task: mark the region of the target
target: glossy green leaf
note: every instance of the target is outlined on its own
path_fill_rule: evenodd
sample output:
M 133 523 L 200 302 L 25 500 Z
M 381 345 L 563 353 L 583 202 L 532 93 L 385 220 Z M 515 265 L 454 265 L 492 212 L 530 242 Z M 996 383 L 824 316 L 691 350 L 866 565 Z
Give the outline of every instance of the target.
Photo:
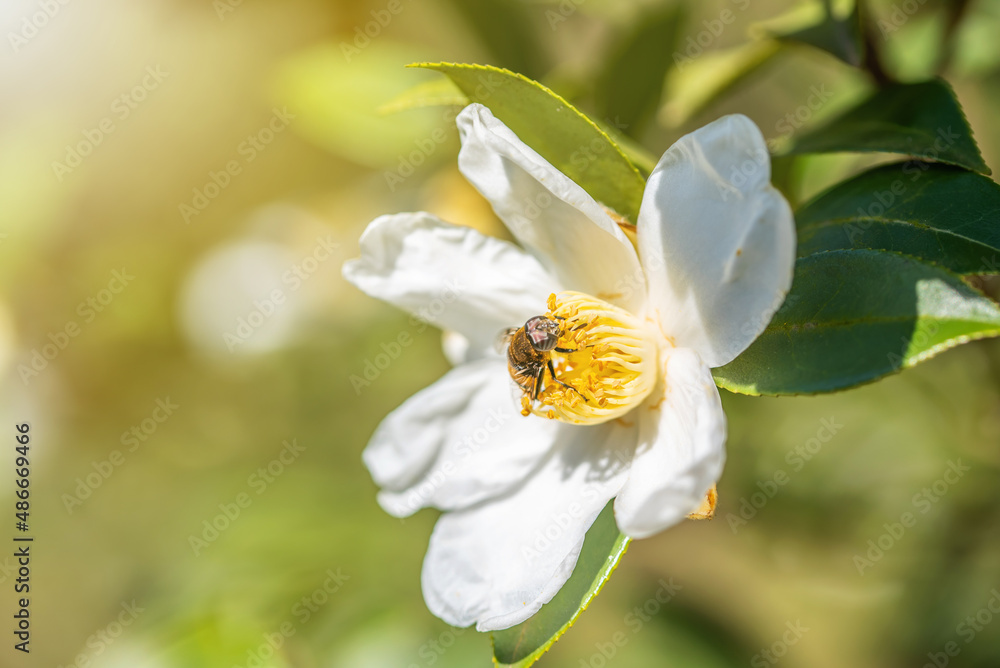
M 613 512 L 613 502 L 609 502 L 588 531 L 573 574 L 560 591 L 531 618 L 518 626 L 492 633 L 495 665 L 525 668 L 531 665 L 555 643 L 575 621 L 596 595 L 613 572 L 628 546 L 629 539 L 618 531 Z
M 679 5 L 666 7 L 640 17 L 631 32 L 623 38 L 613 51 L 598 81 L 595 92 L 597 109 L 600 116 L 633 137 L 638 137 L 655 114 L 660 102 L 667 70 L 671 64 L 684 14 Z
M 445 78 L 419 84 L 397 96 L 377 109 L 378 114 L 387 115 L 424 107 L 447 106 L 456 106 L 461 107 L 467 105 L 470 101 L 451 79 Z M 651 154 L 641 145 L 634 140 L 620 133 L 617 128 L 595 121 L 601 130 L 607 134 L 639 171 L 643 178 L 647 178 L 657 162 L 657 158 Z
M 813 394 L 845 389 L 876 380 L 885 375 L 919 363 L 947 349 L 970 340 L 1000 335 L 1000 306 L 964 283 L 957 274 L 907 256 L 877 250 L 842 250 L 815 254 L 797 260 L 792 290 L 763 333 L 738 359 L 713 371 L 718 386 L 742 394 L 761 395 Z
M 852 66 L 860 66 L 863 61 L 863 45 L 858 8 L 855 3 L 847 16 L 839 19 L 828 6 L 822 21 L 787 33 L 777 33 L 773 36 L 781 41 L 802 43 L 825 51 Z
M 1000 258 L 1000 186 L 985 176 L 944 164 L 910 161 L 875 168 L 836 186 L 811 201 L 797 212 L 799 255 L 804 256 L 824 250 L 866 248 L 894 251 L 926 260 L 962 274 L 998 273 Z
M 790 152 L 796 154 L 847 152 L 882 152 L 899 153 L 961 166 L 988 175 L 990 170 L 983 160 L 963 112 L 949 85 L 940 79 L 914 84 L 894 84 L 881 89 L 857 106 L 824 126 L 799 137 Z
M 600 127 L 562 98 L 543 86 L 521 75 L 492 66 L 440 63 L 420 63 L 412 66 L 436 70 L 446 74 L 470 100 L 485 105 L 529 146 L 582 187 L 597 200 L 635 222 L 645 184 L 645 180 L 633 163 Z

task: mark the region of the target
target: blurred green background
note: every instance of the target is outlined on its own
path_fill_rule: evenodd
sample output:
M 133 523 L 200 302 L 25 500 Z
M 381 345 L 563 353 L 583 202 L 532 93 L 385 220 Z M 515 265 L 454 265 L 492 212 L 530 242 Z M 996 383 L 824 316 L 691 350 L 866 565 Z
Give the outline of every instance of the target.
M 441 76 L 402 67 L 421 60 L 497 63 L 543 81 L 607 123 L 616 123 L 657 156 L 679 135 L 727 112 L 746 112 L 778 147 L 795 130 L 821 121 L 858 100 L 870 86 L 865 76 L 818 50 L 790 45 L 775 56 L 747 41 L 763 21 L 816 6 L 787 0 L 720 0 L 665 3 L 635 0 L 373 0 L 364 2 L 177 0 L 6 1 L 0 11 L 6 39 L 0 64 L 0 277 L 0 363 L 4 425 L 30 420 L 33 438 L 33 643 L 30 658 L 13 652 L 7 630 L 0 665 L 133 667 L 414 667 L 489 666 L 489 637 L 451 629 L 427 612 L 420 593 L 419 568 L 436 513 L 428 510 L 402 522 L 381 512 L 359 454 L 381 417 L 446 370 L 438 332 L 416 328 L 405 315 L 356 291 L 339 277 L 366 223 L 381 213 L 421 209 L 502 235 L 488 207 L 456 172 L 455 107 L 406 108 L 390 104 L 410 88 Z M 613 579 L 575 627 L 542 660 L 542 666 L 848 666 L 1000 666 L 1000 566 L 1000 343 L 988 341 L 962 346 L 916 369 L 848 393 L 813 398 L 759 399 L 723 394 L 731 432 L 718 516 L 633 543 Z M 874 2 L 884 66 L 905 80 L 925 78 L 944 66 L 991 166 L 1000 169 L 1000 2 L 972 0 L 954 30 L 948 19 L 959 2 Z M 789 194 L 796 201 L 873 161 L 854 155 L 799 160 Z M 351 381 L 404 331 L 414 341 L 358 391 Z M 12 557 L 0 558 L 0 611 L 8 621 L 14 605 Z M 744 66 L 752 70 L 716 98 L 706 96 L 712 77 Z M 628 46 L 650 26 L 672 27 L 655 48 Z M 664 607 L 649 601 L 670 580 L 681 589 Z M 2 497 L 13 507 L 13 463 L 0 478 Z M 908 511 L 917 519 L 902 535 L 893 525 Z M 3 513 L 4 536 L 14 534 L 12 511 Z M 960 459 L 963 475 L 945 474 Z

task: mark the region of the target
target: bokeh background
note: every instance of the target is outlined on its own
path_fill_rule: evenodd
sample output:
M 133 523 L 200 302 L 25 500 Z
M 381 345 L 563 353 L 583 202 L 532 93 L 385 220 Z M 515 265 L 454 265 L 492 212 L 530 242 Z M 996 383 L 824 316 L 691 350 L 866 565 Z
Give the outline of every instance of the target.
M 30 420 L 33 438 L 33 643 L 30 658 L 14 652 L 6 629 L 0 665 L 127 667 L 415 667 L 489 666 L 489 637 L 451 629 L 426 611 L 419 588 L 419 568 L 436 513 L 426 510 L 403 522 L 383 514 L 359 455 L 380 418 L 446 370 L 438 333 L 355 291 L 339 275 L 365 224 L 381 213 L 419 209 L 503 235 L 489 208 L 456 172 L 455 107 L 410 108 L 398 96 L 440 75 L 402 67 L 413 61 L 493 62 L 542 80 L 600 119 L 631 86 L 631 73 L 608 71 L 635 35 L 669 11 L 680 12 L 656 107 L 625 130 L 655 155 L 683 133 L 727 112 L 746 112 L 776 144 L 854 103 L 870 88 L 866 76 L 818 50 L 788 45 L 773 57 L 748 41 L 764 21 L 816 7 L 787 0 L 717 0 L 665 3 L 635 0 L 372 0 L 356 2 L 225 0 L 6 0 L 0 8 L 5 43 L 0 48 L 0 413 L 6 426 Z M 723 394 L 731 435 L 718 517 L 633 543 L 611 582 L 574 627 L 541 662 L 549 666 L 895 666 L 1000 665 L 1000 564 L 1000 342 L 964 345 L 917 368 L 846 394 L 772 400 Z M 873 9 L 894 28 L 874 32 L 888 70 L 915 81 L 945 68 L 992 168 L 1000 169 L 1000 2 L 880 1 Z M 797 201 L 874 159 L 835 155 L 798 161 L 788 194 Z M 12 557 L 0 557 L 0 610 L 7 629 L 14 603 Z M 706 76 L 762 60 L 714 99 L 705 95 Z M 3 464 L 0 497 L 13 507 L 13 464 Z M 663 581 L 680 587 L 668 605 L 649 604 Z M 378 355 L 403 333 L 412 338 L 389 363 Z M 901 536 L 892 526 L 907 511 L 917 519 Z M 3 536 L 13 535 L 13 512 L 3 511 Z M 956 5 L 966 5 L 959 25 L 948 21 Z M 676 52 L 694 63 L 677 69 Z

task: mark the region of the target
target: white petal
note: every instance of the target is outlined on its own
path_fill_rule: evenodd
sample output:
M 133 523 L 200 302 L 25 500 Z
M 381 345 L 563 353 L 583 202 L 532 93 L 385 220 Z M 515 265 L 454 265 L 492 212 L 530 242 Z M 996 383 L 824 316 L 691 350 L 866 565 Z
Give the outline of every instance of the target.
M 404 488 L 394 487 L 379 493 L 378 500 L 386 511 L 397 517 L 407 516 L 424 507 L 431 506 L 446 510 L 461 509 L 502 494 L 522 483 L 541 463 L 561 434 L 567 434 L 560 423 L 535 416 L 522 416 L 516 397 L 521 395 L 511 379 L 505 363 L 483 360 L 475 364 L 489 371 L 481 384 L 467 390 L 459 413 L 440 420 L 431 430 L 438 441 L 436 457 L 430 467 Z M 408 411 L 396 418 L 391 437 L 403 441 L 394 448 L 401 449 L 418 434 L 421 439 L 429 438 L 426 416 Z M 415 410 L 421 411 L 421 399 L 416 400 Z M 415 417 L 422 422 L 413 423 Z
M 455 330 L 469 339 L 474 355 L 493 354 L 497 336 L 504 328 L 523 325 L 528 318 L 545 312 L 547 297 L 561 287 L 541 266 L 537 260 L 513 244 L 486 236 L 470 228 L 448 224 L 426 213 L 406 213 L 379 217 L 368 226 L 360 240 L 361 257 L 344 264 L 344 277 L 369 295 L 385 300 L 438 327 Z
M 460 171 L 485 197 L 519 242 L 538 257 L 543 263 L 567 288 L 599 297 L 636 313 L 640 312 L 645 297 L 645 280 L 635 249 L 618 226 L 589 194 L 524 143 L 483 105 L 470 104 L 457 117 L 462 144 L 458 159 Z
M 425 599 L 431 612 L 454 626 L 467 626 L 477 621 L 478 631 L 505 629 L 527 619 L 556 594 L 573 572 L 584 536 L 604 506 L 621 489 L 636 438 L 636 428 L 613 422 L 593 427 L 559 425 L 569 435 L 549 459 L 523 486 L 504 496 L 469 509 L 443 514 L 435 527 L 423 566 L 422 583 Z
M 362 456 L 376 484 L 391 490 L 403 490 L 421 477 L 433 463 L 454 429 L 466 419 L 472 398 L 496 376 L 506 373 L 505 365 L 498 359 L 483 359 L 451 370 L 436 382 L 414 395 L 393 411 L 379 424 Z
M 445 357 L 454 367 L 464 363 L 471 361 L 476 358 L 471 349 L 471 344 L 468 338 L 457 332 L 452 330 L 446 330 L 442 332 L 442 347 Z
M 716 483 L 721 474 L 725 458 L 726 423 L 718 391 L 709 369 L 691 349 L 672 349 L 664 355 L 665 392 L 638 410 L 639 424 L 639 442 L 626 483 L 615 502 L 616 520 L 621 531 L 632 538 L 644 538 L 675 524 L 697 509 L 711 486 Z
M 726 116 L 680 139 L 664 154 L 648 180 L 638 220 L 639 249 L 649 284 L 649 309 L 658 311 L 662 329 L 680 347 L 695 349 L 710 367 L 722 366 L 736 357 L 763 331 L 790 288 L 795 257 L 795 230 L 791 209 L 782 195 L 770 185 L 770 158 L 760 130 L 744 115 Z

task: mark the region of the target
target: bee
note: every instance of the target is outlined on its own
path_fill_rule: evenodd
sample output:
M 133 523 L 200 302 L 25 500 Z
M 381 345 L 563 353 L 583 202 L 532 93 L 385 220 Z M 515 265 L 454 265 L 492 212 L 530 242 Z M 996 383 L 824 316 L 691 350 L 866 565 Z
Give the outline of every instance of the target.
M 535 402 L 544 387 L 544 377 L 547 369 L 553 381 L 575 392 L 585 399 L 575 388 L 559 380 L 556 375 L 551 355 L 552 352 L 571 353 L 577 350 L 557 347 L 558 341 L 562 333 L 562 326 L 557 320 L 542 316 L 534 316 L 526 321 L 522 327 L 506 329 L 502 334 L 500 342 L 508 347 L 506 351 L 509 372 L 514 381 Z

